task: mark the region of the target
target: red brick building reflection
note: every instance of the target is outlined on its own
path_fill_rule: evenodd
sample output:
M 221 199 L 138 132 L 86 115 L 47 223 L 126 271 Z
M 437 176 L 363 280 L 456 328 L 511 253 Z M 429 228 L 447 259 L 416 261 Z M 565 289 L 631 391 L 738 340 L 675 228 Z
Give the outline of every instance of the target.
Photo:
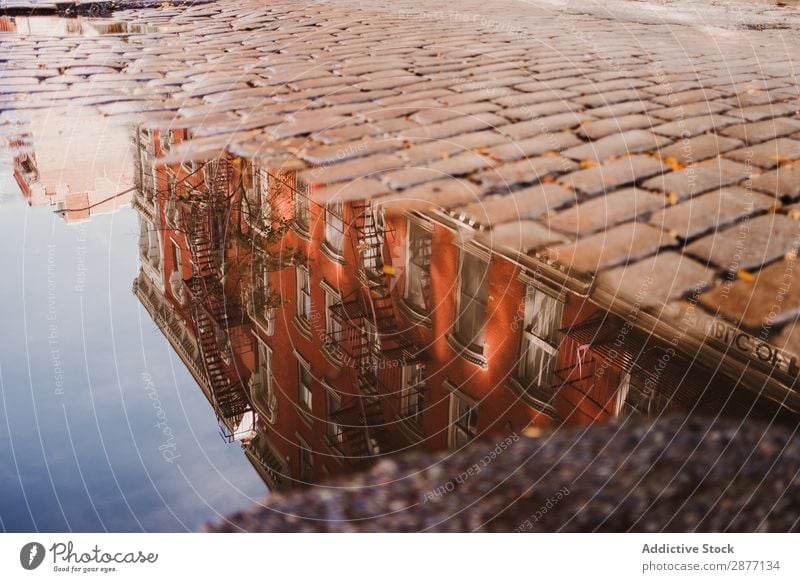
M 152 133 L 140 129 L 136 207 L 140 214 L 142 271 L 134 287 L 137 294 L 190 369 L 216 410 L 224 436 L 238 442 L 272 489 L 324 480 L 327 476 L 366 465 L 382 455 L 414 447 L 455 449 L 480 436 L 494 438 L 535 428 L 585 424 L 633 414 L 658 415 L 670 412 L 771 416 L 788 414 L 776 405 L 695 364 L 671 344 L 594 307 L 577 287 L 557 283 L 553 275 L 492 251 L 488 235 L 433 207 L 382 207 L 336 195 L 325 201 L 292 171 L 225 155 L 209 162 L 157 166 L 154 161 L 182 139 L 184 132 Z

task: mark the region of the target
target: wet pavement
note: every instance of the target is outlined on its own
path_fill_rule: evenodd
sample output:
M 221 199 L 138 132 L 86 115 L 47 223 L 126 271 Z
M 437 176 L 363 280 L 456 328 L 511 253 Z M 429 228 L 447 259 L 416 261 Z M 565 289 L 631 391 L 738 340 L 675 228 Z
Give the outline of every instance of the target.
M 133 181 L 133 159 L 129 128 L 111 125 L 95 112 L 72 108 L 32 119 L 27 150 L 37 156 L 40 180 L 26 199 L 14 179 L 12 157 L 0 156 L 0 228 L 4 234 L 0 291 L 6 306 L 0 342 L 0 411 L 5 435 L 0 446 L 0 463 L 3 467 L 0 528 L 7 531 L 194 531 L 206 520 L 248 505 L 266 494 L 266 487 L 243 457 L 233 454 L 219 436 L 213 412 L 192 378 L 130 290 L 138 269 L 136 216 L 130 209 Z M 83 194 L 69 194 L 67 185 Z

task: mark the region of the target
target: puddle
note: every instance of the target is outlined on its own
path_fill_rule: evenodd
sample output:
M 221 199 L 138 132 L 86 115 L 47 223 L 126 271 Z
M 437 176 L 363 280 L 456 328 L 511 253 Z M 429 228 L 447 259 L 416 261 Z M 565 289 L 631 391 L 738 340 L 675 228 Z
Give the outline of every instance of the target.
M 145 24 L 122 22 L 111 19 L 82 17 L 68 18 L 53 16 L 27 16 L 25 17 L 0 17 L 0 32 L 14 32 L 25 35 L 56 37 L 91 37 L 111 35 L 142 34 L 157 32 L 157 27 Z
M 11 140 L 11 145 L 20 146 L 13 151 L 14 177 L 23 195 L 31 206 L 53 206 L 66 222 L 86 220 L 92 216 L 115 211 L 130 203 L 133 186 L 133 161 L 129 129 L 112 123 L 94 110 L 72 107 L 52 110 L 46 114 L 34 117 L 18 127 L 22 134 Z

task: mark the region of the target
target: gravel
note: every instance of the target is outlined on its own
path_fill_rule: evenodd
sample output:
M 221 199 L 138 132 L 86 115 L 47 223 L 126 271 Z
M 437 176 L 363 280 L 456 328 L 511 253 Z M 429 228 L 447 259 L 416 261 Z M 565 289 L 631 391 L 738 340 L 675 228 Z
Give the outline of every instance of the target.
M 421 531 L 458 532 L 474 531 L 671 532 L 697 531 L 774 532 L 796 531 L 800 517 L 800 446 L 795 427 L 728 420 L 669 417 L 656 421 L 630 420 L 620 424 L 595 425 L 584 429 L 561 430 L 531 438 L 514 435 L 503 440 L 476 442 L 456 453 L 412 453 L 381 461 L 370 471 L 279 497 L 206 528 L 211 531 L 294 532 L 409 532 Z

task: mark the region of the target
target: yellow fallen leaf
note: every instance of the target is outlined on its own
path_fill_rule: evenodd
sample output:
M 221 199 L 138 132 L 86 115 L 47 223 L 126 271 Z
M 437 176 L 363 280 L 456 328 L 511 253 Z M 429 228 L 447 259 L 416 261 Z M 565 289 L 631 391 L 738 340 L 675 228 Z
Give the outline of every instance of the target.
M 792 164 L 793 160 L 787 156 L 777 155 L 773 156 L 771 156 L 770 159 L 777 161 L 779 165 L 785 165 Z
M 663 162 L 674 171 L 678 171 L 686 168 L 686 165 L 682 163 L 674 157 L 667 157 Z
M 754 281 L 755 279 L 752 274 L 745 270 L 741 269 L 737 270 L 736 274 L 739 279 L 750 282 Z
M 541 428 L 533 426 L 528 426 L 522 431 L 524 436 L 534 438 L 541 436 L 543 432 Z
M 596 166 L 595 162 L 591 160 L 582 160 L 580 163 L 581 168 L 586 169 L 592 168 Z
M 677 193 L 673 192 L 672 192 L 668 194 L 667 195 L 667 200 L 670 205 L 676 205 L 679 201 L 679 197 Z

